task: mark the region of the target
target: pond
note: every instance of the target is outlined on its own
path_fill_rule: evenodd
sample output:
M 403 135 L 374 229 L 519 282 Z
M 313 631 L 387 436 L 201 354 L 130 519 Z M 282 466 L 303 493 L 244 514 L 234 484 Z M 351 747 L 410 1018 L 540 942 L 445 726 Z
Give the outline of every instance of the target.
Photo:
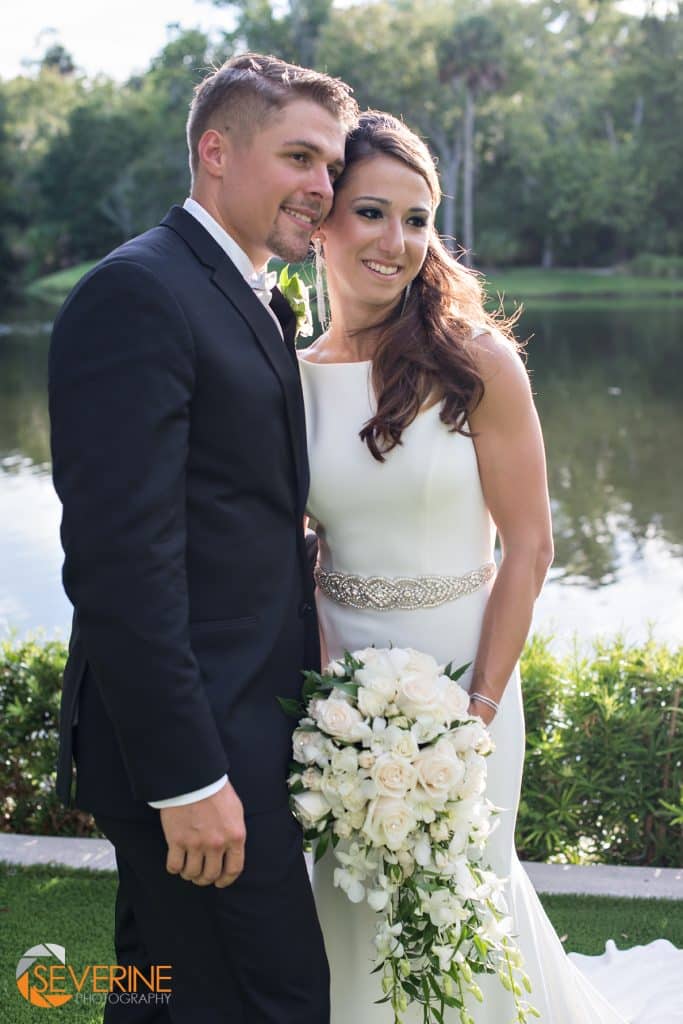
M 624 630 L 628 639 L 641 640 L 651 629 L 655 638 L 677 645 L 683 632 L 683 477 L 680 459 L 683 413 L 681 401 L 683 301 L 632 299 L 528 303 L 518 333 L 529 338 L 528 363 L 546 438 L 557 556 L 534 616 L 534 630 L 556 632 L 558 646 Z M 10 628 L 21 634 L 41 628 L 47 635 L 68 635 L 70 609 L 60 585 L 59 505 L 50 481 L 49 427 L 45 389 L 46 364 L 52 307 L 35 304 L 0 312 L 0 635 Z

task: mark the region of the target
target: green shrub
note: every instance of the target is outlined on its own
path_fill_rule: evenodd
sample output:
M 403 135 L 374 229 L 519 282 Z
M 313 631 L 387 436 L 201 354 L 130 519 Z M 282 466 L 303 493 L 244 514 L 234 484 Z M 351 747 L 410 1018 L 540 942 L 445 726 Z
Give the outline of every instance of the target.
M 58 745 L 59 704 L 61 689 L 61 677 L 66 659 L 66 647 L 55 640 L 41 645 L 33 638 L 17 644 L 7 640 L 0 645 L 0 798 L 1 831 L 32 834 L 96 835 L 93 819 L 79 811 L 65 809 L 57 797 L 54 788 Z
M 642 253 L 635 257 L 626 267 L 626 272 L 631 275 L 652 278 L 680 280 L 683 276 L 683 256 L 671 256 L 649 253 Z
M 551 655 L 547 638 L 534 638 L 528 644 L 521 662 L 528 732 L 524 784 L 516 841 L 521 855 L 530 860 L 600 861 L 618 864 L 680 866 L 683 861 L 683 731 L 681 727 L 681 692 L 683 688 L 683 651 L 673 652 L 652 642 L 630 647 L 621 639 L 597 643 L 590 657 L 573 656 L 560 660 Z
M 525 859 L 679 866 L 683 863 L 683 737 L 680 706 L 683 687 L 683 650 L 674 652 L 652 642 L 629 648 L 621 638 L 597 644 L 589 657 L 555 655 L 549 638 L 536 636 L 529 640 L 521 660 L 527 727 L 525 774 L 517 833 L 518 850 Z M 92 819 L 77 811 L 63 809 L 54 792 L 60 686 L 66 651 L 62 643 L 27 640 L 20 643 L 4 642 L 0 647 L 0 805 L 1 830 L 33 834 L 96 835 Z

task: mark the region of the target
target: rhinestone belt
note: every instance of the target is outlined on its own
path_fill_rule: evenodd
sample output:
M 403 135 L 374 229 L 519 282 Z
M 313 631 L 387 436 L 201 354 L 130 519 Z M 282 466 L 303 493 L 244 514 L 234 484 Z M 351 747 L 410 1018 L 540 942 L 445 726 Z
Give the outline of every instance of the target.
M 495 564 L 490 562 L 461 576 L 429 576 L 388 578 L 379 576 L 367 577 L 339 572 L 327 571 L 316 565 L 314 572 L 316 582 L 322 593 L 338 603 L 362 610 L 369 609 L 380 611 L 397 609 L 410 610 L 435 607 L 473 593 L 491 579 L 495 573 Z

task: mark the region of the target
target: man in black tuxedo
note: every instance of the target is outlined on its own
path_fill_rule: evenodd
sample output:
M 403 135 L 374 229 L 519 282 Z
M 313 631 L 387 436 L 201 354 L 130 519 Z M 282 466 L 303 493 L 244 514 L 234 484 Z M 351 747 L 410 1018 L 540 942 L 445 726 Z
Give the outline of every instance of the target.
M 286 779 L 292 729 L 275 698 L 299 695 L 302 668 L 317 664 L 317 630 L 302 528 L 308 481 L 303 407 L 294 346 L 295 318 L 281 294 L 268 288 L 261 271 L 272 253 L 292 262 L 305 257 L 312 233 L 332 206 L 332 182 L 343 166 L 344 138 L 358 111 L 344 83 L 272 58 L 249 54 L 231 60 L 197 87 L 188 122 L 193 197 L 170 211 L 162 224 L 110 253 L 73 291 L 56 322 L 49 356 L 54 484 L 63 503 L 64 585 L 76 611 L 64 684 L 58 787 L 63 799 L 71 799 L 72 753 L 76 763 L 75 805 L 90 811 L 116 848 L 119 878 L 116 918 L 116 949 L 121 964 L 170 964 L 172 996 L 153 1005 L 109 1000 L 104 1020 L 216 1024 L 323 1024 L 329 1017 L 327 965 L 302 854 L 301 833 L 288 811 Z

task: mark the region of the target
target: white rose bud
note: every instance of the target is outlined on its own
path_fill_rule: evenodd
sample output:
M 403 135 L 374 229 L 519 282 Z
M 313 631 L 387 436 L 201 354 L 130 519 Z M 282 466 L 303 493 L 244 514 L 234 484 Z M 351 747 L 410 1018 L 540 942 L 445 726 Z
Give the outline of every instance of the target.
M 442 842 L 448 840 L 450 835 L 450 831 L 446 820 L 442 818 L 431 823 L 429 827 L 430 834 L 433 840 L 437 842 Z
M 372 768 L 375 762 L 375 755 L 368 751 L 362 751 L 358 756 L 358 764 L 361 768 L 366 770 Z

